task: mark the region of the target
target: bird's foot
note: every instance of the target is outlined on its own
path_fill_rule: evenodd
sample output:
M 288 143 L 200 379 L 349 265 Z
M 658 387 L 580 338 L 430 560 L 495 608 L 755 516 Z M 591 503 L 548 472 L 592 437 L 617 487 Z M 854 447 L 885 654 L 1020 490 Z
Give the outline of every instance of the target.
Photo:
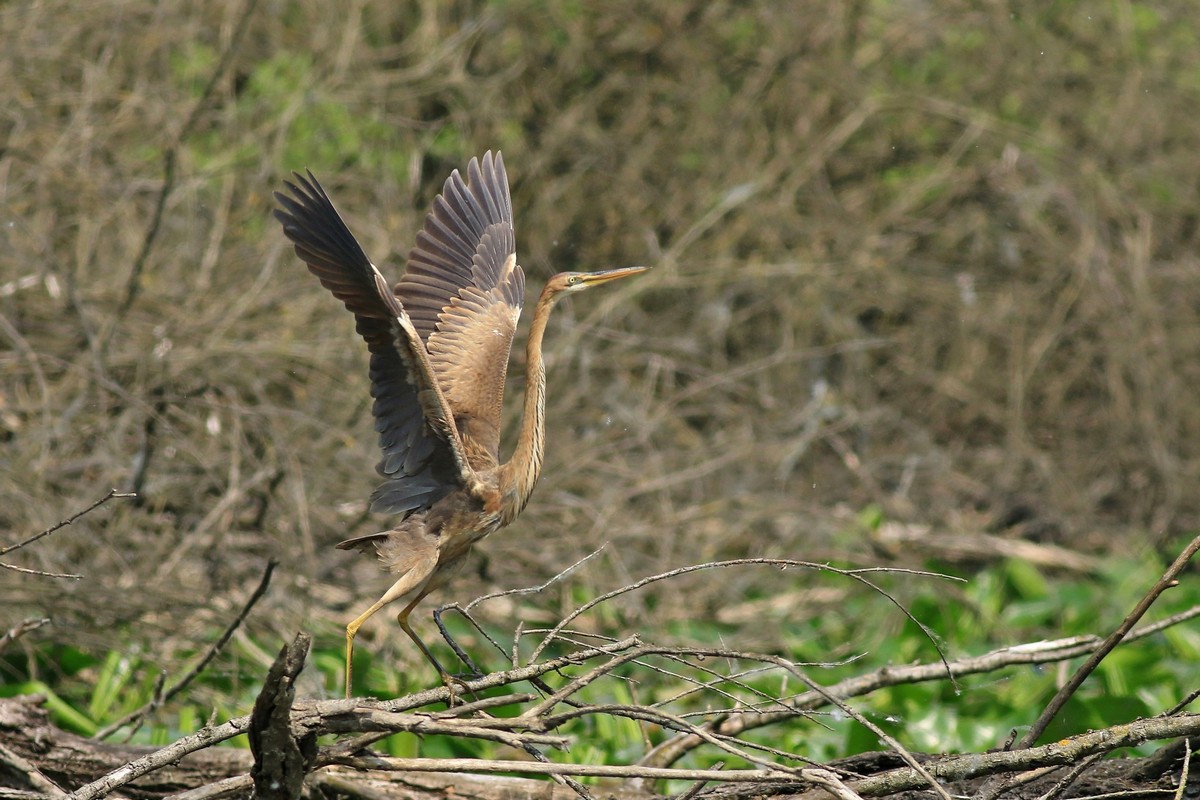
M 447 703 L 449 707 L 453 707 L 458 703 L 461 694 L 475 695 L 469 684 L 467 679 L 478 677 L 473 675 L 466 678 L 455 676 L 443 671 L 441 675 L 442 682 L 448 692 L 448 698 Z

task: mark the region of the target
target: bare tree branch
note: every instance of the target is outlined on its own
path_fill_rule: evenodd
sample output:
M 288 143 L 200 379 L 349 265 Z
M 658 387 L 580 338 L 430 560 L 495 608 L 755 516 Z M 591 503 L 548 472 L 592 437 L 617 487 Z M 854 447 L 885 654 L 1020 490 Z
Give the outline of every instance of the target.
M 1056 663 L 1087 655 L 1095 651 L 1103 641 L 1098 637 L 1070 637 L 1064 639 L 1035 642 L 1001 648 L 979 656 L 966 657 L 949 662 L 950 673 L 957 677 L 991 672 L 1010 666 Z M 847 698 L 866 695 L 886 687 L 939 680 L 945 676 L 945 667 L 941 662 L 907 666 L 889 666 L 864 675 L 856 676 L 825 687 L 825 692 L 832 697 Z M 708 728 L 725 735 L 736 736 L 747 730 L 773 724 L 793 716 L 799 711 L 817 709 L 827 704 L 824 695 L 810 691 L 790 699 L 788 711 L 741 712 L 735 715 L 720 714 L 708 723 Z M 661 743 L 645 755 L 639 763 L 649 766 L 668 766 L 704 742 L 685 733 Z M 1168 627 L 1200 616 L 1200 606 L 1195 606 L 1158 622 L 1135 629 L 1125 638 L 1124 642 L 1132 642 L 1160 632 Z
M 50 622 L 50 618 L 29 618 L 15 625 L 2 635 L 0 635 L 0 653 L 2 653 L 10 644 L 28 633 L 41 627 Z
M 861 796 L 849 788 L 834 772 L 824 769 L 811 768 L 802 771 L 802 776 L 811 783 L 821 786 L 831 793 L 838 800 L 862 800 Z
M 0 773 L 10 772 L 20 774 L 31 790 L 36 793 L 36 797 L 64 798 L 66 794 L 59 785 L 45 776 L 42 771 L 25 758 L 17 754 L 0 743 Z
M 405 772 L 515 773 L 533 775 L 570 775 L 579 777 L 639 778 L 659 780 L 695 780 L 728 782 L 750 780 L 768 782 L 795 782 L 798 776 L 790 772 L 755 770 L 717 770 L 654 768 L 635 766 L 552 763 L 539 763 L 526 761 L 459 758 L 391 758 L 376 756 L 364 756 L 345 760 L 344 764 L 360 769 L 376 769 Z
M 944 781 L 955 781 L 1038 767 L 1069 765 L 1095 754 L 1109 753 L 1122 748 L 1135 747 L 1148 741 L 1200 734 L 1200 714 L 1166 720 L 1158 718 L 1143 720 L 1087 733 L 1035 748 L 945 757 L 927 765 L 928 771 Z M 907 767 L 847 783 L 852 790 L 864 796 L 881 796 L 926 786 L 925 778 L 913 769 Z
M 0 556 L 27 546 L 69 525 L 114 498 L 132 498 L 137 496 L 133 493 L 122 493 L 113 488 L 105 495 L 84 509 L 40 532 L 24 540 L 0 549 Z M 72 577 L 82 577 L 80 576 L 68 576 Z
M 239 614 L 233 619 L 219 638 L 193 667 L 169 689 L 161 693 L 157 691 L 149 702 L 97 731 L 95 737 L 99 739 L 107 738 L 124 726 L 140 722 L 143 718 L 175 697 L 203 672 L 210 662 L 218 655 L 247 617 L 252 609 L 265 594 L 269 586 L 274 569 L 278 566 L 278 561 L 272 559 L 268 563 L 257 587 L 250 595 Z
M 228 71 L 244 36 L 250 27 L 248 23 L 257 5 L 257 0 L 247 0 L 241 15 L 233 29 L 233 38 L 222 53 L 206 84 L 170 145 L 165 148 L 163 162 L 163 180 L 151 219 L 144 236 L 141 248 L 134 261 L 126 281 L 124 297 L 112 319 L 117 320 L 125 316 L 141 291 L 141 276 L 150 253 L 157 240 L 169 196 L 174 191 L 179 145 L 190 135 L 199 118 L 200 111 L 205 107 L 220 81 Z M 104 338 L 100 350 L 104 349 L 117 327 L 113 324 Z
M 294 735 L 291 723 L 291 712 L 295 697 L 295 679 L 303 668 L 311 641 L 309 634 L 299 633 L 292 642 L 284 646 L 271 667 L 266 681 L 256 700 L 251 718 L 249 737 L 255 760 L 251 773 L 254 785 L 254 796 L 260 800 L 290 800 L 300 796 L 305 777 L 316 754 L 317 738 L 315 734 Z
M 1042 734 L 1069 699 L 1103 660 L 1126 636 L 1162 593 L 1176 584 L 1178 576 L 1200 549 L 1200 536 L 1196 536 L 1183 550 L 1162 576 L 1122 622 L 1058 692 L 1026 734 L 1017 744 L 1018 748 L 1031 746 Z
M 313 787 L 316 772 L 336 767 L 407 772 L 510 772 L 554 777 L 585 799 L 592 795 L 576 778 L 595 777 L 716 783 L 709 793 L 737 795 L 790 791 L 832 793 L 839 798 L 866 797 L 931 788 L 945 800 L 960 791 L 961 782 L 1002 775 L 1012 776 L 1006 785 L 1034 783 L 1051 799 L 1076 781 L 1074 772 L 1054 778 L 1062 767 L 1149 740 L 1194 735 L 1200 731 L 1200 715 L 1176 713 L 1114 727 L 1040 747 L 933 759 L 913 753 L 845 702 L 882 687 L 997 670 L 1017 664 L 1048 663 L 1097 652 L 1105 643 L 1095 636 L 1009 646 L 978 657 L 885 669 L 823 687 L 808 674 L 820 665 L 797 664 L 775 655 L 719 648 L 649 644 L 631 637 L 597 646 L 581 646 L 561 656 L 481 676 L 463 683 L 476 702 L 426 712 L 421 709 L 451 700 L 449 688 L 441 686 L 390 701 L 356 700 L 291 701 L 291 678 L 271 677 L 272 697 L 283 697 L 269 716 L 256 710 L 257 723 L 246 717 L 210 727 L 138 759 L 75 791 L 73 798 L 99 798 L 186 755 L 249 730 L 279 741 L 267 750 L 283 752 L 291 741 L 307 754 L 271 784 Z M 747 730 L 833 707 L 873 732 L 898 755 L 902 768 L 890 753 L 886 771 L 839 772 L 789 751 L 741 737 Z M 573 722 L 618 717 L 676 734 L 633 765 L 569 765 L 550 762 L 541 749 L 569 747 Z M 388 759 L 363 749 L 395 732 L 477 739 L 501 744 L 532 756 L 532 760 Z M 590 702 L 590 696 L 612 697 L 604 682 L 621 681 L 633 688 L 637 674 L 650 669 L 686 687 L 653 704 Z M 809 690 L 789 697 L 775 697 L 744 679 L 770 671 L 799 679 Z M 672 767 L 679 757 L 700 745 L 736 761 L 733 769 L 710 770 Z M 1191 609 L 1137 629 L 1129 622 L 1123 642 L 1145 637 L 1200 614 L 1200 609 Z M 247 791 L 246 779 L 234 778 L 191 794 L 195 797 L 221 797 Z M 565 620 L 551 628 L 542 642 L 569 642 Z M 519 713 L 493 717 L 485 712 L 502 707 L 515 708 Z M 314 750 L 318 736 L 346 737 Z M 541 696 L 512 688 L 533 681 Z M 874 570 L 839 571 L 857 580 Z M 669 708 L 686 698 L 682 712 Z M 737 563 L 777 563 L 755 559 Z M 290 676 L 300 668 L 295 658 Z
M 530 661 L 536 661 L 560 632 L 583 613 L 613 598 L 653 583 L 698 571 L 752 565 L 763 565 L 786 569 L 797 568 L 826 572 L 850 578 L 859 582 L 885 597 L 921 629 L 937 648 L 936 638 L 926 627 L 885 591 L 864 576 L 881 572 L 913 575 L 961 582 L 963 579 L 939 573 L 899 568 L 840 569 L 824 564 L 788 559 L 754 558 L 744 558 L 698 564 L 671 570 L 647 577 L 599 596 L 577 608 L 562 619 L 543 639 L 535 648 L 530 657 Z
M 76 580 L 83 579 L 83 575 L 71 573 L 58 573 L 18 566 L 0 562 L 0 567 L 15 572 L 32 576 Z

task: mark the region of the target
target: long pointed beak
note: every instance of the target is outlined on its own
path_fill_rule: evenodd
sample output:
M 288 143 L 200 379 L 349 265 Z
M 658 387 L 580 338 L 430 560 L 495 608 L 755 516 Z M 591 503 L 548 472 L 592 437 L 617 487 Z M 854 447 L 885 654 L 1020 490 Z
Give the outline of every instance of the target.
M 634 266 L 632 267 L 627 267 L 580 274 L 583 282 L 589 286 L 596 285 L 642 273 L 650 269 L 650 266 Z

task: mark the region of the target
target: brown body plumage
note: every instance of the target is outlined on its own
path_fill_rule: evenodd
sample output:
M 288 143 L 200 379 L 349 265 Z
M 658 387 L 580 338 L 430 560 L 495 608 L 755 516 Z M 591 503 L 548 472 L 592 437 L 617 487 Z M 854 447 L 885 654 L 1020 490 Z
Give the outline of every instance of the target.
M 353 639 L 360 626 L 380 608 L 403 597 L 410 600 L 399 614 L 400 625 L 447 681 L 448 675 L 407 622 L 410 612 L 428 593 L 440 586 L 479 540 L 511 522 L 525 506 L 541 471 L 544 449 L 545 368 L 540 349 L 548 318 L 558 296 L 646 270 L 635 267 L 592 273 L 558 273 L 546 283 L 535 307 L 527 343 L 527 379 L 523 421 L 511 460 L 499 463 L 501 409 L 509 352 L 524 299 L 524 273 L 516 261 L 511 202 L 502 157 L 488 153 L 469 162 L 467 182 L 454 170 L 426 219 L 400 282 L 393 289 L 369 260 L 311 173 L 286 184 L 292 195 L 275 193 L 282 208 L 274 212 L 300 257 L 327 288 L 355 314 L 358 332 L 368 344 L 374 415 L 383 457 L 376 469 L 385 479 L 372 496 L 372 509 L 401 515 L 395 529 L 342 541 L 338 548 L 374 549 L 387 569 L 401 576 L 381 598 L 346 627 L 347 696 L 350 692 Z

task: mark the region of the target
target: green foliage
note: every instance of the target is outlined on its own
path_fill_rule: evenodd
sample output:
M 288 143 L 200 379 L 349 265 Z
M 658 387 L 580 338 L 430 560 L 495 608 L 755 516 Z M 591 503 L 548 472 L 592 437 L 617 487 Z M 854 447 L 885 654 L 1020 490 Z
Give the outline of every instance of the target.
M 1003 646 L 1050 638 L 1101 634 L 1115 626 L 1162 570 L 1158 559 L 1148 556 L 1133 564 L 1125 557 L 1104 562 L 1109 581 L 1047 573 L 1021 561 L 998 562 L 947 592 L 944 581 L 907 579 L 892 588 L 913 616 L 930 628 L 948 659 L 981 654 Z M 999 745 L 1011 730 L 1026 728 L 1076 664 L 1012 667 L 1002 672 L 887 688 L 850 701 L 855 709 L 912 749 L 935 752 L 981 750 Z M 1046 735 L 1053 739 L 1162 712 L 1191 690 L 1200 637 L 1193 628 L 1181 627 L 1116 649 L 1071 701 Z M 937 661 L 934 640 L 876 593 L 855 586 L 835 613 L 817 613 L 793 621 L 787 638 L 793 659 L 813 659 L 814 654 L 847 653 L 847 642 L 858 657 L 837 665 L 808 667 L 808 676 L 825 685 L 891 665 Z M 3 694 L 42 692 L 57 724 L 87 736 L 150 700 L 157 674 L 151 661 L 114 652 L 91 655 L 71 647 L 46 656 L 60 674 L 53 687 L 43 682 L 7 682 Z M 677 695 L 688 687 L 676 675 L 711 681 L 705 672 L 671 663 L 662 672 L 631 663 L 620 674 L 630 680 L 608 679 L 590 686 L 579 698 L 592 703 L 667 702 L 672 714 L 696 713 L 712 706 L 711 694 Z M 248 712 L 259 670 L 248 670 L 238 699 L 230 700 L 231 676 L 218 667 L 201 676 L 193 690 L 152 718 L 134 740 L 160 744 L 205 725 L 215 710 L 191 697 L 223 697 L 216 719 Z M 881 748 L 876 735 L 836 710 L 825 710 L 806 721 L 754 731 L 750 739 L 819 760 Z M 625 764 L 669 732 L 624 717 L 584 716 L 566 731 L 579 743 L 568 753 L 552 754 L 555 759 Z M 399 670 L 364 645 L 356 649 L 356 694 L 393 697 L 436 683 L 436 674 L 423 662 L 413 670 Z M 393 756 L 496 757 L 494 744 L 401 734 L 381 745 Z M 329 695 L 340 694 L 343 668 L 341 641 L 331 636 L 310 655 L 310 668 L 320 672 Z M 703 646 L 721 646 L 734 629 L 698 618 L 674 625 L 670 637 Z M 765 698 L 803 689 L 774 672 L 765 672 L 742 679 Z M 1192 582 L 1179 585 L 1151 616 L 1156 618 L 1200 602 L 1200 590 Z M 453 634 L 472 651 L 487 656 L 467 625 L 450 613 L 445 619 Z M 689 756 L 691 766 L 709 766 L 728 754 L 699 751 Z M 625 628 L 619 614 L 603 613 L 595 618 L 614 633 Z M 713 687 L 735 693 L 743 691 L 728 680 Z M 831 577 L 813 574 L 805 579 L 823 583 Z M 433 643 L 440 656 L 450 658 L 441 642 Z M 863 521 L 872 521 L 878 512 L 867 511 Z M 496 709 L 495 714 L 516 713 L 516 709 Z
M 306 53 L 278 52 L 255 64 L 237 95 L 233 110 L 239 135 L 231 141 L 229 129 L 221 127 L 200 128 L 184 144 L 195 169 L 217 173 L 237 168 L 246 169 L 273 158 L 266 148 L 273 143 L 259 135 L 262 126 L 274 120 L 289 119 L 280 151 L 281 168 L 301 170 L 308 166 L 325 171 L 344 167 L 370 174 L 382 171 L 399 181 L 407 176 L 409 152 L 394 146 L 394 130 L 376 113 L 353 109 L 334 98 L 313 89 L 317 82 L 312 57 Z M 183 89 L 197 94 L 203 89 L 202 78 L 210 75 L 215 55 L 209 46 L 199 41 L 186 51 L 172 57 L 173 76 Z M 457 160 L 462 153 L 462 144 L 453 128 L 444 128 L 434 136 L 431 148 Z
M 36 671 L 43 679 L 7 681 L 0 685 L 0 696 L 10 697 L 25 694 L 41 694 L 47 697 L 46 705 L 55 724 L 81 735 L 93 736 L 101 729 L 144 707 L 154 698 L 160 676 L 154 660 L 123 652 L 90 652 L 70 645 L 41 651 L 36 658 Z M 222 721 L 249 707 L 255 695 L 239 695 L 232 691 L 228 675 L 215 668 L 209 671 L 177 702 L 170 704 L 170 713 L 152 716 L 138 727 L 133 741 L 146 744 L 164 744 L 209 724 L 210 720 Z M 7 675 L 21 675 L 27 666 L 12 658 L 0 660 L 0 667 Z M 261 671 L 255 669 L 244 685 L 255 691 L 254 681 L 261 680 Z M 221 698 L 215 705 L 205 703 L 207 697 Z

